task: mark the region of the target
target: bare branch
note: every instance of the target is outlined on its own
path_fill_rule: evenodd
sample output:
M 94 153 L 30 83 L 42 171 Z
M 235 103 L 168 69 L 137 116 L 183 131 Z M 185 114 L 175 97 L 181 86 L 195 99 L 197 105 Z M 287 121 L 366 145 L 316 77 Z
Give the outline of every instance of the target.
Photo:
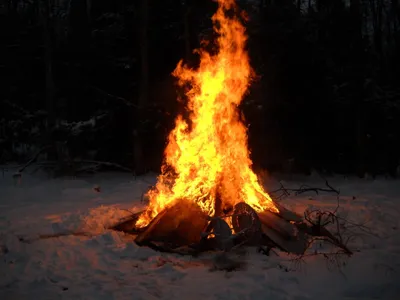
M 42 153 L 46 150 L 52 146 L 46 146 L 42 148 L 27 162 L 27 163 L 18 170 L 18 173 L 22 173 L 26 168 L 36 161 L 40 154 Z

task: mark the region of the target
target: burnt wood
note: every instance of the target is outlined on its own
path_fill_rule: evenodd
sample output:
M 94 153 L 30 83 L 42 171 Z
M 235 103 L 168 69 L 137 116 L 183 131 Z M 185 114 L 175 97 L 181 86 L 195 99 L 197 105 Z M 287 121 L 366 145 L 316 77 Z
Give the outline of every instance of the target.
M 139 245 L 145 245 L 149 243 L 160 242 L 168 244 L 170 248 L 185 246 L 193 244 L 197 244 L 201 241 L 202 234 L 206 228 L 208 223 L 208 217 L 200 208 L 196 203 L 183 199 L 184 200 L 177 201 L 175 205 L 160 212 L 150 223 L 146 230 L 138 235 L 134 241 Z
M 261 237 L 261 223 L 256 211 L 250 206 L 244 202 L 240 202 L 234 206 L 234 209 L 232 217 L 232 225 L 235 232 L 239 236 L 237 241 L 244 242 L 248 245 L 259 245 Z
M 147 229 L 145 228 L 147 227 L 141 228 L 136 227 L 136 223 L 137 221 L 140 216 L 144 211 L 140 211 L 136 213 L 135 213 L 128 217 L 120 221 L 120 222 L 113 226 L 109 228 L 109 229 L 123 232 L 131 234 L 137 234 Z

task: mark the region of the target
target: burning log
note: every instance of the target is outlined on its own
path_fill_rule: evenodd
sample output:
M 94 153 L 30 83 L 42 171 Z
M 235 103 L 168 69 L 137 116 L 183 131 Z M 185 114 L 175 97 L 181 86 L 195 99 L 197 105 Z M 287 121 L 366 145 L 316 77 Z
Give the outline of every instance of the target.
M 165 159 L 156 185 L 149 193 L 149 200 L 146 213 L 139 216 L 135 225 L 133 219 L 115 227 L 127 231 L 134 232 L 136 224 L 146 228 L 136 238 L 136 244 L 150 246 L 161 251 L 169 250 L 176 253 L 178 247 L 190 247 L 199 251 L 214 249 L 227 251 L 242 245 L 255 245 L 260 246 L 267 241 L 285 251 L 299 254 L 303 254 L 308 244 L 308 226 L 302 227 L 303 218 L 276 203 L 261 185 L 251 167 L 251 160 L 247 145 L 247 129 L 243 122 L 238 108 L 248 87 L 253 73 L 245 47 L 246 36 L 244 26 L 240 23 L 240 19 L 226 12 L 236 7 L 235 0 L 218 0 L 218 11 L 213 15 L 214 28 L 219 35 L 216 44 L 218 51 L 214 54 L 208 53 L 206 49 L 199 49 L 200 61 L 198 69 L 193 69 L 180 62 L 173 73 L 181 87 L 186 88 L 187 104 L 191 113 L 181 115 L 176 118 L 175 127 L 168 136 L 168 144 L 165 150 Z M 230 220 L 224 221 L 233 206 L 233 214 Z M 232 229 L 228 224 L 232 221 Z
M 224 219 L 230 217 L 225 215 L 210 217 L 195 203 L 187 200 L 176 201 L 173 206 L 162 210 L 145 228 L 137 228 L 135 223 L 143 212 L 135 213 L 131 217 L 109 229 L 121 231 L 132 234 L 139 234 L 134 241 L 139 245 L 148 246 L 158 251 L 195 255 L 205 251 L 213 251 L 217 250 L 228 251 L 243 245 L 254 246 L 268 246 L 268 248 L 276 247 L 288 253 L 303 255 L 313 240 L 325 240 L 343 249 L 345 253 L 351 255 L 352 253 L 342 242 L 328 231 L 324 226 L 310 225 L 305 222 L 295 222 L 285 220 L 280 213 L 275 213 L 268 211 L 257 212 L 248 204 L 241 202 L 234 206 L 231 217 L 232 229 Z
M 232 218 L 232 223 L 234 231 L 238 234 L 241 242 L 250 245 L 259 245 L 261 238 L 261 223 L 256 211 L 247 204 L 243 202 L 241 202 L 235 205 Z
M 220 217 L 215 217 L 211 219 L 206 231 L 205 236 L 203 236 L 203 244 L 208 243 L 212 248 L 226 251 L 231 249 L 234 245 L 234 239 L 232 235 L 232 231 L 228 224 Z M 211 235 L 211 241 L 204 241 L 204 239 L 209 240 Z
M 144 232 L 140 233 L 134 241 L 139 245 L 147 245 L 152 242 L 160 242 L 169 245 L 170 248 L 175 248 L 199 243 L 201 239 L 201 235 L 207 226 L 208 222 L 208 217 L 200 208 L 197 204 L 183 199 L 171 207 L 165 209 L 154 218 Z
M 281 250 L 297 254 L 303 254 L 306 249 L 307 237 L 305 233 L 299 231 L 295 225 L 290 223 L 274 213 L 267 211 L 258 213 L 246 203 L 242 202 L 235 205 L 232 217 L 231 217 L 233 229 L 220 217 L 209 218 L 200 208 L 197 204 L 185 200 L 177 202 L 174 206 L 165 209 L 156 216 L 146 228 L 142 229 L 135 241 L 139 245 L 147 245 L 159 251 L 175 252 L 178 247 L 192 246 L 193 251 L 186 251 L 185 254 L 191 254 L 195 251 L 200 252 L 212 250 L 221 250 L 228 251 L 237 245 L 254 245 L 259 246 L 263 244 L 263 237 Z M 133 220 L 137 220 L 139 214 L 134 214 L 131 219 L 115 226 L 115 229 L 130 233 L 134 233 L 138 231 L 133 225 Z
M 258 245 L 262 245 L 262 236 L 271 242 L 281 250 L 298 254 L 302 254 L 306 250 L 307 238 L 305 234 L 299 234 L 299 231 L 296 226 L 282 218 L 279 213 L 278 215 L 269 211 L 257 212 L 245 203 L 238 203 L 235 207 L 234 214 L 232 217 L 232 222 L 235 232 L 245 232 L 244 235 L 249 244 Z M 295 214 L 287 210 L 285 216 L 296 216 Z
M 133 214 L 127 218 L 126 218 L 119 223 L 109 228 L 112 230 L 121 231 L 127 233 L 133 234 L 137 234 L 143 232 L 146 228 L 147 227 L 141 228 L 137 228 L 136 223 L 138 219 L 140 216 L 144 211 L 140 211 L 138 212 Z

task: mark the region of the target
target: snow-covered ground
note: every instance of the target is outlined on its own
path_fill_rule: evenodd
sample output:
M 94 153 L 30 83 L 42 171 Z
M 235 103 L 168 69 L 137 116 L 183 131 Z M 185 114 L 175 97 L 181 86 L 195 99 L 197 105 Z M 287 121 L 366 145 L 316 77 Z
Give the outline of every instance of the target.
M 20 181 L 11 177 L 15 170 L 9 169 L 2 174 L 0 169 L 0 299 L 228 299 L 297 299 L 400 299 L 400 182 L 393 180 L 371 180 L 345 179 L 339 176 L 329 179 L 330 184 L 341 191 L 341 214 L 355 223 L 365 223 L 365 229 L 353 228 L 358 237 L 350 242 L 349 247 L 356 252 L 351 258 L 342 261 L 340 268 L 331 266 L 322 255 L 305 257 L 302 264 L 279 252 L 266 256 L 258 253 L 250 247 L 246 253 L 232 254 L 232 258 L 245 264 L 243 269 L 231 272 L 213 270 L 215 254 L 208 254 L 197 258 L 161 253 L 136 245 L 130 236 L 104 229 L 142 206 L 140 199 L 143 191 L 156 180 L 154 175 L 144 176 L 137 179 L 125 174 L 102 174 L 92 177 L 73 179 L 50 179 L 43 176 L 24 174 Z M 333 211 L 336 205 L 336 196 L 307 194 L 283 200 L 283 204 L 300 213 L 311 206 Z M 92 233 L 94 237 L 68 236 L 35 241 L 29 244 L 21 242 L 18 237 L 31 239 L 40 234 L 51 234 L 68 230 L 79 230 Z M 324 187 L 324 182 L 316 176 L 288 180 L 285 187 L 297 187 L 301 184 Z M 278 184 L 270 179 L 267 184 L 271 189 Z M 100 192 L 96 191 L 95 186 L 100 187 Z

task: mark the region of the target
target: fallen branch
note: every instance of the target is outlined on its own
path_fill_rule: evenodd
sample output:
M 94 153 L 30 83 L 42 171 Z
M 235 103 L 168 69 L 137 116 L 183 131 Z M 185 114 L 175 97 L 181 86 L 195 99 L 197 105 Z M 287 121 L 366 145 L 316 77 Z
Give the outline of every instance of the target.
M 92 164 L 92 166 L 84 167 L 81 168 L 75 171 L 78 173 L 81 173 L 98 170 L 101 167 L 108 167 L 116 169 L 125 172 L 133 173 L 132 169 L 128 168 L 116 163 L 99 161 L 89 160 L 69 160 L 64 162 L 72 165 L 75 164 L 79 165 L 80 164 Z M 41 162 L 37 162 L 36 166 L 43 167 L 48 169 L 57 167 L 60 163 L 59 161 L 45 161 Z M 33 160 L 30 164 L 30 165 L 34 163 L 34 161 Z
M 21 173 L 28 167 L 37 160 L 37 159 L 42 152 L 50 148 L 52 146 L 46 146 L 42 148 L 28 161 L 28 162 L 17 171 L 17 173 Z
M 338 195 L 341 193 L 330 185 L 326 179 L 325 183 L 327 187 L 328 188 L 316 188 L 305 185 L 300 186 L 300 188 L 296 189 L 291 189 L 285 188 L 281 182 L 280 183 L 280 188 L 276 190 L 269 192 L 269 194 L 275 194 L 279 192 L 283 192 L 283 194 L 279 196 L 278 195 L 278 199 L 290 195 L 290 192 L 294 192 L 296 196 L 297 195 L 307 192 L 315 192 L 318 196 L 320 192 L 333 193 L 337 194 Z
M 109 93 L 95 86 L 91 85 L 89 87 L 101 94 L 109 98 L 115 99 L 123 103 L 128 106 L 133 107 L 139 107 L 139 106 L 131 102 L 126 99 Z
M 298 189 L 288 189 L 284 187 L 282 183 L 280 183 L 280 188 L 270 193 L 271 194 L 280 192 L 283 193 L 277 197 L 282 198 L 294 192 L 296 196 L 309 191 L 314 192 L 318 195 L 320 192 L 333 193 L 337 195 L 337 204 L 334 211 L 323 211 L 319 209 L 307 210 L 304 213 L 304 218 L 306 222 L 295 222 L 294 224 L 300 231 L 305 233 L 314 237 L 306 246 L 305 250 L 307 250 L 315 240 L 323 240 L 330 243 L 339 248 L 348 255 L 352 255 L 353 253 L 346 245 L 350 238 L 344 241 L 342 235 L 338 216 L 336 215 L 340 205 L 339 200 L 340 191 L 332 187 L 326 179 L 325 180 L 326 188 L 315 188 L 307 185 L 303 185 Z M 331 224 L 336 225 L 336 231 L 335 235 L 325 228 Z
M 326 260 L 328 265 L 328 269 L 332 268 L 330 267 L 335 267 L 340 273 L 342 275 L 345 277 L 345 275 L 342 270 L 342 269 L 346 264 L 346 262 L 341 260 L 343 258 L 347 258 L 348 254 L 340 250 L 339 251 L 333 252 L 317 252 L 305 254 L 289 260 L 291 262 L 295 264 L 296 265 L 295 269 L 298 269 L 300 264 L 305 264 L 305 258 L 310 257 L 322 256 Z
M 80 164 L 93 164 L 99 166 L 103 166 L 115 168 L 120 170 L 123 171 L 132 173 L 133 171 L 132 169 L 128 168 L 116 163 L 99 161 L 87 160 L 72 160 L 71 163 Z M 80 172 L 84 172 L 85 170 L 86 169 L 81 169 Z
M 188 246 L 184 246 L 176 248 L 171 247 L 164 243 L 149 242 L 144 244 L 144 246 L 146 246 L 152 249 L 160 252 L 171 253 L 182 255 L 188 255 L 195 256 L 199 254 L 200 252 L 195 248 Z
M 140 216 L 144 211 L 139 211 L 121 220 L 121 221 L 107 229 L 119 231 L 126 233 L 134 234 L 138 234 L 144 231 L 147 227 L 140 228 L 136 227 L 136 223 L 138 219 Z
M 18 237 L 18 238 L 20 242 L 29 244 L 36 241 L 48 239 L 57 238 L 69 236 L 90 237 L 88 238 L 94 237 L 94 235 L 90 233 L 86 232 L 77 231 L 77 232 L 76 232 L 69 231 L 60 233 L 52 234 L 41 234 L 37 237 L 32 239 L 27 239 L 21 236 Z
M 311 225 L 303 224 L 297 226 L 312 236 L 317 237 L 310 241 L 310 245 L 316 240 L 323 240 L 329 242 L 343 250 L 346 254 L 351 255 L 353 254 L 346 244 L 349 240 L 349 239 L 344 243 L 342 235 L 339 220 L 336 214 L 339 208 L 339 197 L 337 197 L 337 206 L 333 212 L 329 211 L 323 211 L 318 209 L 310 210 L 306 210 L 304 213 L 304 219 Z M 334 225 L 336 224 L 337 231 L 335 236 L 329 232 L 325 227 L 331 224 Z
M 135 213 L 128 217 L 123 219 L 118 223 L 105 229 L 119 231 L 133 234 L 142 232 L 147 227 L 141 228 L 136 228 L 134 225 L 140 215 L 144 212 L 142 211 Z M 95 235 L 91 233 L 82 231 L 66 231 L 62 232 L 53 234 L 39 234 L 36 238 L 28 239 L 22 236 L 17 236 L 20 242 L 31 244 L 30 243 L 41 240 L 71 236 L 87 237 L 90 238 L 94 237 Z

